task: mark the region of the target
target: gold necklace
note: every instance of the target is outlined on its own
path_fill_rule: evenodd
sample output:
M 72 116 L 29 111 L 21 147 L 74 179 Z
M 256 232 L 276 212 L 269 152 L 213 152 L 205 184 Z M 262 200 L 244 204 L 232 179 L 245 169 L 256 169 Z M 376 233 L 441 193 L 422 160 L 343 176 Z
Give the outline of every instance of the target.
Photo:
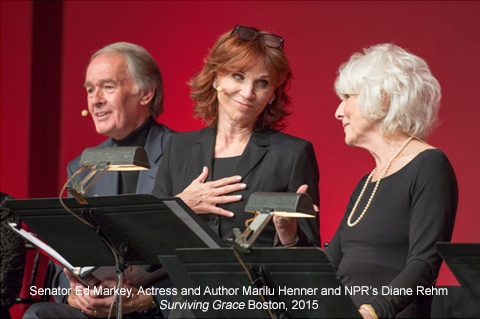
M 369 182 L 371 179 L 377 168 L 374 169 L 368 177 L 358 198 L 348 218 L 347 223 L 349 227 L 353 227 L 357 225 L 364 216 L 370 205 L 374 197 L 379 186 L 381 180 L 386 174 L 393 161 L 404 149 L 413 138 L 412 135 L 401 147 L 393 156 L 389 161 L 386 166 L 376 183 L 375 187 L 368 201 L 366 206 L 361 214 L 354 223 L 351 223 L 351 220 L 362 197 L 367 187 Z

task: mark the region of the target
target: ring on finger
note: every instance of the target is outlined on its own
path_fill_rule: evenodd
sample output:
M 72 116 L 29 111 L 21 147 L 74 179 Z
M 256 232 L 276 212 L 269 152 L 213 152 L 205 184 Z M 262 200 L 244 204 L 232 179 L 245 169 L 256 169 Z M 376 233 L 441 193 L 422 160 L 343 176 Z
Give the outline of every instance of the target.
M 97 311 L 95 310 L 93 310 L 93 315 L 96 319 L 97 315 Z

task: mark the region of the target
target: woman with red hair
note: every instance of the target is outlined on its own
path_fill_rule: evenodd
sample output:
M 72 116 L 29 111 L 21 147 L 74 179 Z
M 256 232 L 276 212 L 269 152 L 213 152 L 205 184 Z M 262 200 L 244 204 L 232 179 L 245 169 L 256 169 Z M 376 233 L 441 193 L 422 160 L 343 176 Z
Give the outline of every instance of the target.
M 314 204 L 319 205 L 318 181 L 319 177 L 318 168 L 312 143 L 280 132 L 285 126 L 285 118 L 290 114 L 286 108 L 289 104 L 288 89 L 292 76 L 287 58 L 283 49 L 284 39 L 279 36 L 248 27 L 236 26 L 233 30 L 222 35 L 214 45 L 202 71 L 195 76 L 190 83 L 192 88 L 191 97 L 195 100 L 194 109 L 196 117 L 200 117 L 209 125 L 203 130 L 178 134 L 169 140 L 158 172 L 153 194 L 159 197 L 179 197 L 225 240 L 234 238 L 233 229 L 238 228 L 243 231 L 246 220 L 253 217 L 243 209 L 250 194 L 257 191 L 282 192 L 306 191 L 313 199 Z M 320 245 L 318 214 L 315 219 L 299 220 L 275 217 L 265 229 L 255 243 L 256 246 L 288 245 Z

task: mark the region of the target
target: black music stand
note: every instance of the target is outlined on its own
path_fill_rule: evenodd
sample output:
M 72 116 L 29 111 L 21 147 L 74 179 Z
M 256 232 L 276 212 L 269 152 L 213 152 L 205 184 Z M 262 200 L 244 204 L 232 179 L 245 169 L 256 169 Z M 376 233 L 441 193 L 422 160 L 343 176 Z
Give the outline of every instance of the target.
M 63 200 L 66 206 L 72 211 L 94 225 L 95 229 L 83 223 L 65 210 L 58 198 L 44 199 L 6 200 L 5 205 L 48 244 L 74 266 L 109 266 L 116 265 L 118 274 L 128 265 L 159 264 L 158 256 L 174 256 L 176 248 L 189 247 L 218 248 L 226 245 L 180 198 L 159 199 L 151 195 L 118 195 L 116 196 L 92 197 L 88 199 L 89 204 L 81 204 L 72 198 Z M 116 262 L 111 251 L 104 242 L 103 238 L 112 245 L 120 259 L 119 263 Z
M 480 311 L 480 244 L 476 243 L 465 244 L 463 243 L 453 243 L 441 242 L 436 245 L 437 250 L 462 287 L 477 309 Z
M 126 244 L 130 253 L 124 252 L 126 261 L 130 264 L 159 264 L 158 255 L 175 255 L 175 249 L 196 247 L 211 248 L 225 247 L 223 241 L 179 198 L 159 199 L 151 195 L 116 195 L 118 196 L 90 197 L 88 206 L 80 204 L 73 198 L 63 199 L 66 206 L 75 213 L 99 228 L 95 230 L 81 222 L 66 211 L 61 205 L 58 198 L 42 199 L 7 200 L 4 204 L 41 238 L 67 260 L 75 266 L 111 266 L 115 261 L 110 250 L 101 240 L 99 236 L 103 234 L 121 254 Z
M 256 282 L 252 285 L 244 269 L 232 249 L 177 249 L 177 255 L 191 279 L 192 285 L 186 288 L 196 289 L 200 288 L 201 295 L 183 296 L 187 301 L 200 300 L 204 302 L 208 302 L 211 309 L 215 300 L 233 303 L 245 302 L 246 306 L 244 310 L 238 309 L 215 309 L 213 315 L 218 318 L 266 318 L 270 317 L 266 309 L 248 309 L 248 304 L 263 305 L 263 301 L 259 295 L 251 294 L 259 291 L 251 288 L 263 288 L 266 304 L 281 306 L 283 302 L 287 309 L 273 309 L 273 315 L 277 318 L 361 318 L 360 314 L 350 297 L 346 295 L 342 284 L 339 280 L 330 262 L 322 250 L 318 248 L 252 248 L 250 254 L 238 254 Z M 302 289 L 306 293 L 310 291 L 311 295 L 288 295 L 284 289 L 281 294 L 279 288 Z M 218 287 L 223 291 L 223 295 L 209 295 L 204 293 L 208 286 L 214 293 Z M 192 309 L 195 315 L 201 314 L 201 310 Z M 330 291 L 332 295 L 326 295 L 326 291 Z M 325 296 L 321 294 L 324 287 Z

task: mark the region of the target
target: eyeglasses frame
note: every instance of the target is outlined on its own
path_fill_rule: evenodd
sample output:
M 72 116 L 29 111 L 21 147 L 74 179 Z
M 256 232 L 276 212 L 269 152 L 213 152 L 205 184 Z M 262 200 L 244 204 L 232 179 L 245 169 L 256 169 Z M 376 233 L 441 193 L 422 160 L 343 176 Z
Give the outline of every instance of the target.
M 250 41 L 254 39 L 259 36 L 261 37 L 266 46 L 276 49 L 280 48 L 284 49 L 284 38 L 274 34 L 268 33 L 262 33 L 255 30 L 249 27 L 244 26 L 240 25 L 236 25 L 230 34 L 230 36 L 234 33 L 236 33 L 237 37 L 244 41 Z M 255 33 L 255 37 L 249 40 L 244 39 L 239 36 L 238 31 L 239 28 L 245 28 L 251 30 Z M 264 38 L 265 35 L 268 35 L 276 37 L 280 39 L 280 45 L 277 47 L 275 47 L 268 45 Z

